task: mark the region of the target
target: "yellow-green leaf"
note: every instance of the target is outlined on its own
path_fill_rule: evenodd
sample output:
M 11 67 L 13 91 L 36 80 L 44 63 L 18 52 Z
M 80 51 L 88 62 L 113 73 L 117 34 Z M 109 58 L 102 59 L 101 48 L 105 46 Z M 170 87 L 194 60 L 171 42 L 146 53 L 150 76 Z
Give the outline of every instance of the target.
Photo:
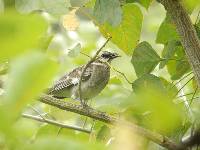
M 115 44 L 122 50 L 126 53 L 126 54 L 131 55 L 140 38 L 140 34 L 142 25 L 143 16 L 140 9 L 137 5 L 133 4 L 127 4 L 122 7 L 123 12 L 123 17 L 121 22 L 117 27 L 113 27 L 110 25 L 109 24 L 99 25 L 100 32 L 105 36 L 112 36 L 112 37 L 111 41 Z
M 17 114 L 19 113 L 26 104 L 38 96 L 50 83 L 52 79 L 56 74 L 57 70 L 57 64 L 47 58 L 44 54 L 37 52 L 32 52 L 23 55 L 19 57 L 13 61 L 11 63 L 10 71 L 8 75 L 8 81 L 6 82 L 5 89 L 5 93 L 6 93 L 5 97 L 7 104 L 10 109 L 12 109 L 12 114 L 16 115 Z
M 0 60 L 5 60 L 31 49 L 37 47 L 40 36 L 46 31 L 47 25 L 44 20 L 43 18 L 42 18 L 38 15 L 21 15 L 19 14 L 15 11 L 11 10 L 7 10 L 4 14 L 0 14 L 0 47 L 1 51 L 0 56 Z

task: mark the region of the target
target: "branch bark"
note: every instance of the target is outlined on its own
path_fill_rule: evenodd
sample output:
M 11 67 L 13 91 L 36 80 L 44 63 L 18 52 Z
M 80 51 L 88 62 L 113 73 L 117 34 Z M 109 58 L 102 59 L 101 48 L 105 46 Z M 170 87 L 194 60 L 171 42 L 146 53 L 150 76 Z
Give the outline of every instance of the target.
M 179 0 L 158 0 L 165 8 L 167 12 L 171 17 L 172 18 L 172 22 L 175 24 L 177 31 L 178 32 L 180 36 L 181 42 L 184 48 L 190 64 L 194 73 L 196 79 L 198 83 L 199 88 L 200 86 L 200 42 L 191 20 L 185 9 Z
M 44 95 L 44 94 L 40 96 L 39 101 L 61 109 L 63 110 L 72 112 L 89 117 L 106 123 L 113 124 L 121 124 L 126 125 L 131 128 L 140 135 L 145 137 L 150 140 L 168 149 L 173 150 L 187 150 L 181 145 L 177 144 L 168 138 L 160 134 L 156 133 L 144 128 L 130 122 L 124 121 L 125 120 L 120 120 L 103 112 L 99 111 L 89 107 L 87 107 L 87 110 L 83 105 L 71 103 L 64 100 L 54 98 L 48 95 Z

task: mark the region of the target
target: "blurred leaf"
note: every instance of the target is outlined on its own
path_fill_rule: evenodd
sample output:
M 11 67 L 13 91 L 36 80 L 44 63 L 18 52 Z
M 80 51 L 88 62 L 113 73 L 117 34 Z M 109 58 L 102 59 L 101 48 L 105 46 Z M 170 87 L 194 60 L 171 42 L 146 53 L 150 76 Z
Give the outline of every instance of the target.
M 106 141 L 110 138 L 111 134 L 111 131 L 109 127 L 105 125 L 103 126 L 102 126 L 97 135 L 97 140 L 104 142 L 108 142 Z
M 81 44 L 79 43 L 77 43 L 73 48 L 69 50 L 68 55 L 68 56 L 73 57 L 75 57 L 79 55 L 81 48 Z
M 48 59 L 47 59 L 46 55 L 43 54 L 38 52 L 33 52 L 25 54 L 11 62 L 11 66 L 9 74 L 7 84 L 5 85 L 6 95 L 5 94 L 6 101 L 9 105 L 9 108 L 13 111 L 13 115 L 17 115 L 26 104 L 38 96 L 50 83 L 52 79 L 56 74 L 57 70 L 57 65 L 53 62 Z
M 0 66 L 0 75 L 6 74 L 8 71 L 9 66 L 8 62 L 4 62 L 6 63 L 1 63 Z
M 118 85 L 122 84 L 121 79 L 120 81 L 119 77 L 115 76 L 113 77 L 111 77 L 109 81 L 109 84 L 114 84 Z
M 67 13 L 70 6 L 70 1 L 62 0 L 31 0 L 16 0 L 16 4 L 15 4 L 18 11 L 22 13 L 31 13 L 32 11 L 36 11 L 41 10 L 49 13 L 53 15 L 60 15 L 65 14 Z
M 132 56 L 132 60 L 131 61 L 133 65 L 137 76 L 139 77 L 145 74 L 149 73 L 153 71 L 160 61 L 161 59 L 154 49 L 152 48 L 150 44 L 146 42 L 142 42 L 135 48 Z
M 200 5 L 200 0 L 183 0 L 183 3 L 187 10 L 192 13 L 193 10 Z
M 41 37 L 39 42 L 39 46 L 38 47 L 43 50 L 46 51 L 48 49 L 49 45 L 53 39 L 54 37 L 54 35 L 45 35 Z
M 15 3 L 15 0 L 4 0 L 4 4 L 6 8 L 13 7 L 14 7 Z
M 112 37 L 111 41 L 115 44 L 122 50 L 127 54 L 131 55 L 135 46 L 136 46 L 139 40 L 141 31 L 143 17 L 140 9 L 137 5 L 133 4 L 127 4 L 123 6 L 123 16 L 122 21 L 119 26 L 115 27 L 113 27 L 110 25 L 109 24 L 99 25 L 100 28 L 99 29 L 102 34 L 107 37 L 110 36 Z
M 42 18 L 40 16 L 36 15 L 20 15 L 16 12 L 10 10 L 3 14 L 4 15 L 0 14 L 0 44 L 1 48 L 0 59 L 3 60 L 10 58 L 33 48 L 37 47 L 38 41 L 39 41 L 39 37 L 46 29 L 46 24 Z
M 169 16 L 167 14 L 167 16 L 160 26 L 157 34 L 156 42 L 160 44 L 166 44 L 168 41 L 179 40 L 179 36 L 177 32 L 176 31 L 176 30 L 175 26 L 171 23 L 171 20 Z
M 76 8 L 74 9 L 73 9 L 67 14 L 63 16 L 63 25 L 65 29 L 69 31 L 73 31 L 77 30 L 78 26 L 79 28 L 80 23 L 76 16 L 76 11 L 80 8 Z
M 166 60 L 161 61 L 159 65 L 160 70 L 161 69 L 164 68 L 164 67 L 167 63 L 169 60 L 170 59 L 174 58 L 175 53 L 177 49 L 177 42 L 179 41 L 171 41 L 167 42 L 167 43 L 164 48 L 162 52 L 162 56 L 165 60 L 166 58 Z
M 147 10 L 149 6 L 153 0 L 125 0 L 127 4 L 128 3 L 132 3 L 136 2 L 140 4 L 146 8 Z
M 24 146 L 22 145 L 20 149 L 23 150 L 95 150 L 106 150 L 106 149 L 103 145 L 96 143 L 88 143 L 81 142 L 77 140 L 73 140 L 67 137 L 62 137 L 64 136 L 58 137 L 53 137 L 45 136 L 47 137 L 39 138 L 35 141 L 35 142 L 31 144 L 29 143 Z
M 96 0 L 94 8 L 94 16 L 98 22 L 99 24 L 103 24 L 107 22 L 108 23 L 113 26 L 118 26 L 120 24 L 122 17 L 122 11 L 121 9 L 119 0 Z
M 15 133 L 18 137 L 19 138 L 23 139 L 24 140 L 31 140 L 31 139 L 37 130 L 38 126 L 37 127 L 37 122 L 36 122 L 33 120 L 28 120 L 24 118 L 19 119 L 16 123 L 15 122 L 13 129 L 14 127 Z
M 151 84 L 149 86 L 142 89 L 141 90 L 135 97 L 131 96 L 128 100 L 128 101 L 132 101 L 132 106 L 130 105 L 134 109 L 130 109 L 133 111 L 128 111 L 130 118 L 132 115 L 133 119 L 139 118 L 138 123 L 146 127 L 161 133 L 164 134 L 172 134 L 175 130 L 181 126 L 182 126 L 182 120 L 184 116 L 183 108 L 181 106 L 174 104 L 172 100 L 168 95 L 168 93 L 162 92 L 159 88 L 159 86 L 156 87 L 155 85 Z M 157 84 L 160 84 L 160 82 L 156 80 Z M 138 118 L 135 118 L 135 113 L 137 117 Z

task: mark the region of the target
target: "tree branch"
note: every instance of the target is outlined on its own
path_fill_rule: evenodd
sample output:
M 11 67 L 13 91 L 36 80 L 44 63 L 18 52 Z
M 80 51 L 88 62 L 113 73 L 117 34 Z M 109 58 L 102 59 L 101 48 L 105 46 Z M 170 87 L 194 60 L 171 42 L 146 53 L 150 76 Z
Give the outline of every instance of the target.
M 35 120 L 41 122 L 47 123 L 53 125 L 63 128 L 71 129 L 74 130 L 81 131 L 79 132 L 91 133 L 91 131 L 89 130 L 78 127 L 67 125 L 57 122 L 56 121 L 44 118 L 41 118 L 41 117 L 28 114 L 22 114 L 22 117 Z
M 157 0 L 161 3 L 162 3 L 165 8 L 167 12 L 171 17 L 173 23 L 175 24 L 177 31 L 178 32 L 180 36 L 181 42 L 184 48 L 190 64 L 194 73 L 196 79 L 198 83 L 199 88 L 200 86 L 200 42 L 191 20 L 185 9 L 182 5 L 179 0 Z
M 99 111 L 89 107 L 87 107 L 87 110 L 83 105 L 77 104 L 73 104 L 75 103 L 64 101 L 66 100 L 58 99 L 54 98 L 48 95 L 41 95 L 39 99 L 39 101 L 44 102 L 42 103 L 48 104 L 55 107 L 59 108 L 63 110 L 72 112 L 89 117 L 106 123 L 113 124 L 124 124 L 133 129 L 140 135 L 145 137 L 150 140 L 168 149 L 175 150 L 185 150 L 185 148 L 180 145 L 175 143 L 168 138 L 164 136 L 134 124 L 129 122 L 123 121 L 125 120 L 120 120 L 103 112 Z

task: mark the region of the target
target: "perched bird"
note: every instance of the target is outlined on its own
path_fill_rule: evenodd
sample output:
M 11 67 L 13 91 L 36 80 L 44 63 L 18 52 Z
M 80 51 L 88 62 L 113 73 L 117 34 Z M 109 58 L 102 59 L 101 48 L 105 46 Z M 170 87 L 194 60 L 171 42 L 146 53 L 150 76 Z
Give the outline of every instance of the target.
M 107 64 L 112 62 L 111 61 L 120 56 L 116 53 L 109 52 L 104 50 L 101 56 L 97 57 L 95 61 L 90 64 L 87 68 L 82 77 L 81 86 L 81 91 L 82 99 L 85 101 L 94 97 L 100 93 L 108 83 L 110 76 L 110 66 Z M 57 81 L 55 83 L 52 88 L 49 89 L 48 94 L 53 96 L 53 97 L 62 99 L 65 98 L 80 99 L 79 92 L 79 80 L 85 65 L 84 65 L 77 68 L 66 74 Z

